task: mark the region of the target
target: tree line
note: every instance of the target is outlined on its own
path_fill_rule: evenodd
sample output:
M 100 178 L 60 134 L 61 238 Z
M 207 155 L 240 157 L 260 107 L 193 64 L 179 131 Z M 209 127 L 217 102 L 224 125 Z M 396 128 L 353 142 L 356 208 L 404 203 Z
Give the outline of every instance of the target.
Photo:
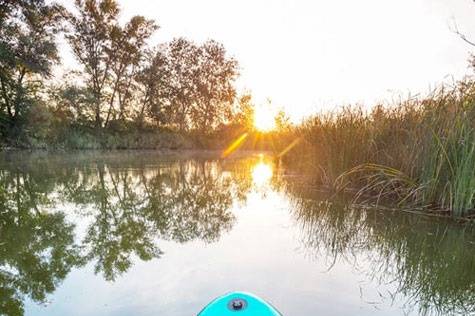
M 182 132 L 196 131 L 202 134 L 207 134 L 239 118 L 243 121 L 234 83 L 238 75 L 238 62 L 228 55 L 223 45 L 213 40 L 198 44 L 184 38 L 177 38 L 157 46 L 150 45 L 151 38 L 159 28 L 156 22 L 141 16 L 134 16 L 124 23 L 119 22 L 120 8 L 116 0 L 75 0 L 74 10 L 68 10 L 59 4 L 43 0 L 0 0 L 0 136 L 3 143 L 12 144 L 20 143 L 29 138 L 49 138 L 59 133 L 67 133 L 72 129 L 80 129 L 98 133 L 113 129 L 135 129 L 164 128 Z M 59 77 L 54 75 L 61 62 L 61 50 L 66 49 L 58 44 L 60 38 L 64 38 L 80 67 Z

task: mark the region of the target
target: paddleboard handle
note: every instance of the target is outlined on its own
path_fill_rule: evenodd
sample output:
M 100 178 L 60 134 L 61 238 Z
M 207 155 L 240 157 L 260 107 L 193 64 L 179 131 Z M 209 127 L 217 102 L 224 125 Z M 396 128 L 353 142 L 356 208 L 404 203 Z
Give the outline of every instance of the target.
M 240 311 L 246 308 L 247 304 L 246 300 L 245 300 L 241 298 L 236 298 L 231 300 L 230 300 L 228 304 L 228 308 L 233 311 Z

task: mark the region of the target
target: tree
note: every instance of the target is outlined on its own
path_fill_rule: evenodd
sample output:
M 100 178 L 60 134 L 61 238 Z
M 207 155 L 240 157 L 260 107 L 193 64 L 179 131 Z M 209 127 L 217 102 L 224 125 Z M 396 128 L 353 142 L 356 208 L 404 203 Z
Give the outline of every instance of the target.
M 126 107 L 131 99 L 133 79 L 140 63 L 143 58 L 147 40 L 158 27 L 152 20 L 148 20 L 141 16 L 134 16 L 124 27 L 120 26 L 118 19 L 120 11 L 118 4 L 115 0 L 76 0 L 77 15 L 70 14 L 69 19 L 73 31 L 68 37 L 75 56 L 82 65 L 86 76 L 86 84 L 94 98 L 94 124 L 96 128 L 106 127 L 112 117 L 124 118 L 127 111 Z
M 136 118 L 139 124 L 142 125 L 147 117 L 151 119 L 158 125 L 162 125 L 170 122 L 170 92 L 168 83 L 171 77 L 167 67 L 167 61 L 166 57 L 161 50 L 154 50 L 149 52 L 148 53 L 146 59 L 136 77 L 137 91 L 139 95 L 139 103 L 138 112 Z
M 56 35 L 63 29 L 62 20 L 64 16 L 64 8 L 56 3 L 47 4 L 45 0 L 22 0 L 16 1 L 0 0 L 0 131 L 3 137 L 16 137 L 20 134 L 29 110 L 39 95 L 35 95 L 41 87 L 42 79 L 50 77 L 53 65 L 59 63 L 60 59 L 58 55 L 56 40 Z
M 114 101 L 118 106 L 114 109 L 117 111 L 118 119 L 123 120 L 129 116 L 128 110 L 130 110 L 128 106 L 136 89 L 134 83 L 141 63 L 144 57 L 146 45 L 146 41 L 158 27 L 153 21 L 148 20 L 141 16 L 135 16 L 122 28 L 115 26 L 111 33 L 111 38 L 112 48 L 109 53 L 109 60 L 110 58 L 113 81 L 106 120 L 106 125 L 109 120 L 115 106 Z
M 290 118 L 285 112 L 283 109 L 280 109 L 277 113 L 275 117 L 275 121 L 276 127 L 278 131 L 287 131 L 291 128 L 292 124 Z
M 71 126 L 77 124 L 86 124 L 89 122 L 94 120 L 94 113 L 90 110 L 94 105 L 94 97 L 88 88 L 79 86 L 71 81 L 73 80 L 68 76 L 64 76 L 61 84 L 52 84 L 49 91 L 49 98 L 52 104 L 50 110 L 60 125 Z
M 191 110 L 195 96 L 195 87 L 193 81 L 193 76 L 197 72 L 193 70 L 197 65 L 197 61 L 196 46 L 191 42 L 183 38 L 179 38 L 173 40 L 164 47 L 164 53 L 167 64 L 165 70 L 167 79 L 167 101 L 170 107 L 169 111 L 171 123 L 181 130 L 185 130 L 189 128 L 191 123 L 190 121 Z
M 253 102 L 251 93 L 245 93 L 238 98 L 233 120 L 233 124 L 234 123 L 242 127 L 247 130 L 253 129 L 253 121 L 255 104 Z
M 210 40 L 197 49 L 197 58 L 198 64 L 196 68 L 196 72 L 193 77 L 195 89 L 195 105 L 192 110 L 191 117 L 196 128 L 203 132 L 208 132 L 219 124 L 229 120 L 232 112 L 232 107 L 236 94 L 233 84 L 237 76 L 237 61 L 232 58 L 227 58 L 224 46 L 214 41 Z
M 152 118 L 161 122 L 167 122 L 181 130 L 197 129 L 202 132 L 207 132 L 230 119 L 236 92 L 233 84 L 237 76 L 237 62 L 232 58 L 227 57 L 224 47 L 215 41 L 208 41 L 201 45 L 196 44 L 183 38 L 177 38 L 160 48 L 155 54 L 145 71 L 142 83 L 151 88 L 148 101 L 149 112 Z
M 87 87 L 91 92 L 94 102 L 93 107 L 95 127 L 102 127 L 102 104 L 104 97 L 104 91 L 110 76 L 110 64 L 108 60 L 108 48 L 110 51 L 110 40 L 109 35 L 114 26 L 117 24 L 119 9 L 117 3 L 113 0 L 105 0 L 98 3 L 94 0 L 75 0 L 76 7 L 79 12 L 77 16 L 73 15 L 69 15 L 69 21 L 72 26 L 72 32 L 68 37 L 69 42 L 76 57 L 83 66 L 87 77 L 86 81 Z
M 473 47 L 475 47 L 475 40 L 474 40 L 470 38 L 465 34 L 460 31 L 457 24 L 454 20 L 451 28 L 453 32 L 461 38 L 464 42 Z M 473 54 L 471 54 L 469 61 L 470 66 L 475 70 L 475 55 Z

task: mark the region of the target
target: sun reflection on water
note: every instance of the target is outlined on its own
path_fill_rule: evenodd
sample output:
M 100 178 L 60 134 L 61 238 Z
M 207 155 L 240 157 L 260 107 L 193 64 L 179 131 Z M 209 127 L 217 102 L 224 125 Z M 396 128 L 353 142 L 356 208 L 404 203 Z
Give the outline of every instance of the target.
M 252 177 L 253 183 L 257 186 L 261 186 L 265 185 L 269 183 L 272 177 L 273 173 L 273 169 L 271 164 L 261 160 L 262 161 L 258 162 L 254 167 L 253 165 L 252 173 Z

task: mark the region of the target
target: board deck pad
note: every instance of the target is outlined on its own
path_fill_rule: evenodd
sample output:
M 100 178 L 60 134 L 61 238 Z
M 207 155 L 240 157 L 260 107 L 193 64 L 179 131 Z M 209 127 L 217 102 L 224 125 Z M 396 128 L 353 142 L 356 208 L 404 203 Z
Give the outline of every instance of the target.
M 218 298 L 209 303 L 197 316 L 282 316 L 273 306 L 256 296 L 248 293 L 240 292 L 232 292 Z

